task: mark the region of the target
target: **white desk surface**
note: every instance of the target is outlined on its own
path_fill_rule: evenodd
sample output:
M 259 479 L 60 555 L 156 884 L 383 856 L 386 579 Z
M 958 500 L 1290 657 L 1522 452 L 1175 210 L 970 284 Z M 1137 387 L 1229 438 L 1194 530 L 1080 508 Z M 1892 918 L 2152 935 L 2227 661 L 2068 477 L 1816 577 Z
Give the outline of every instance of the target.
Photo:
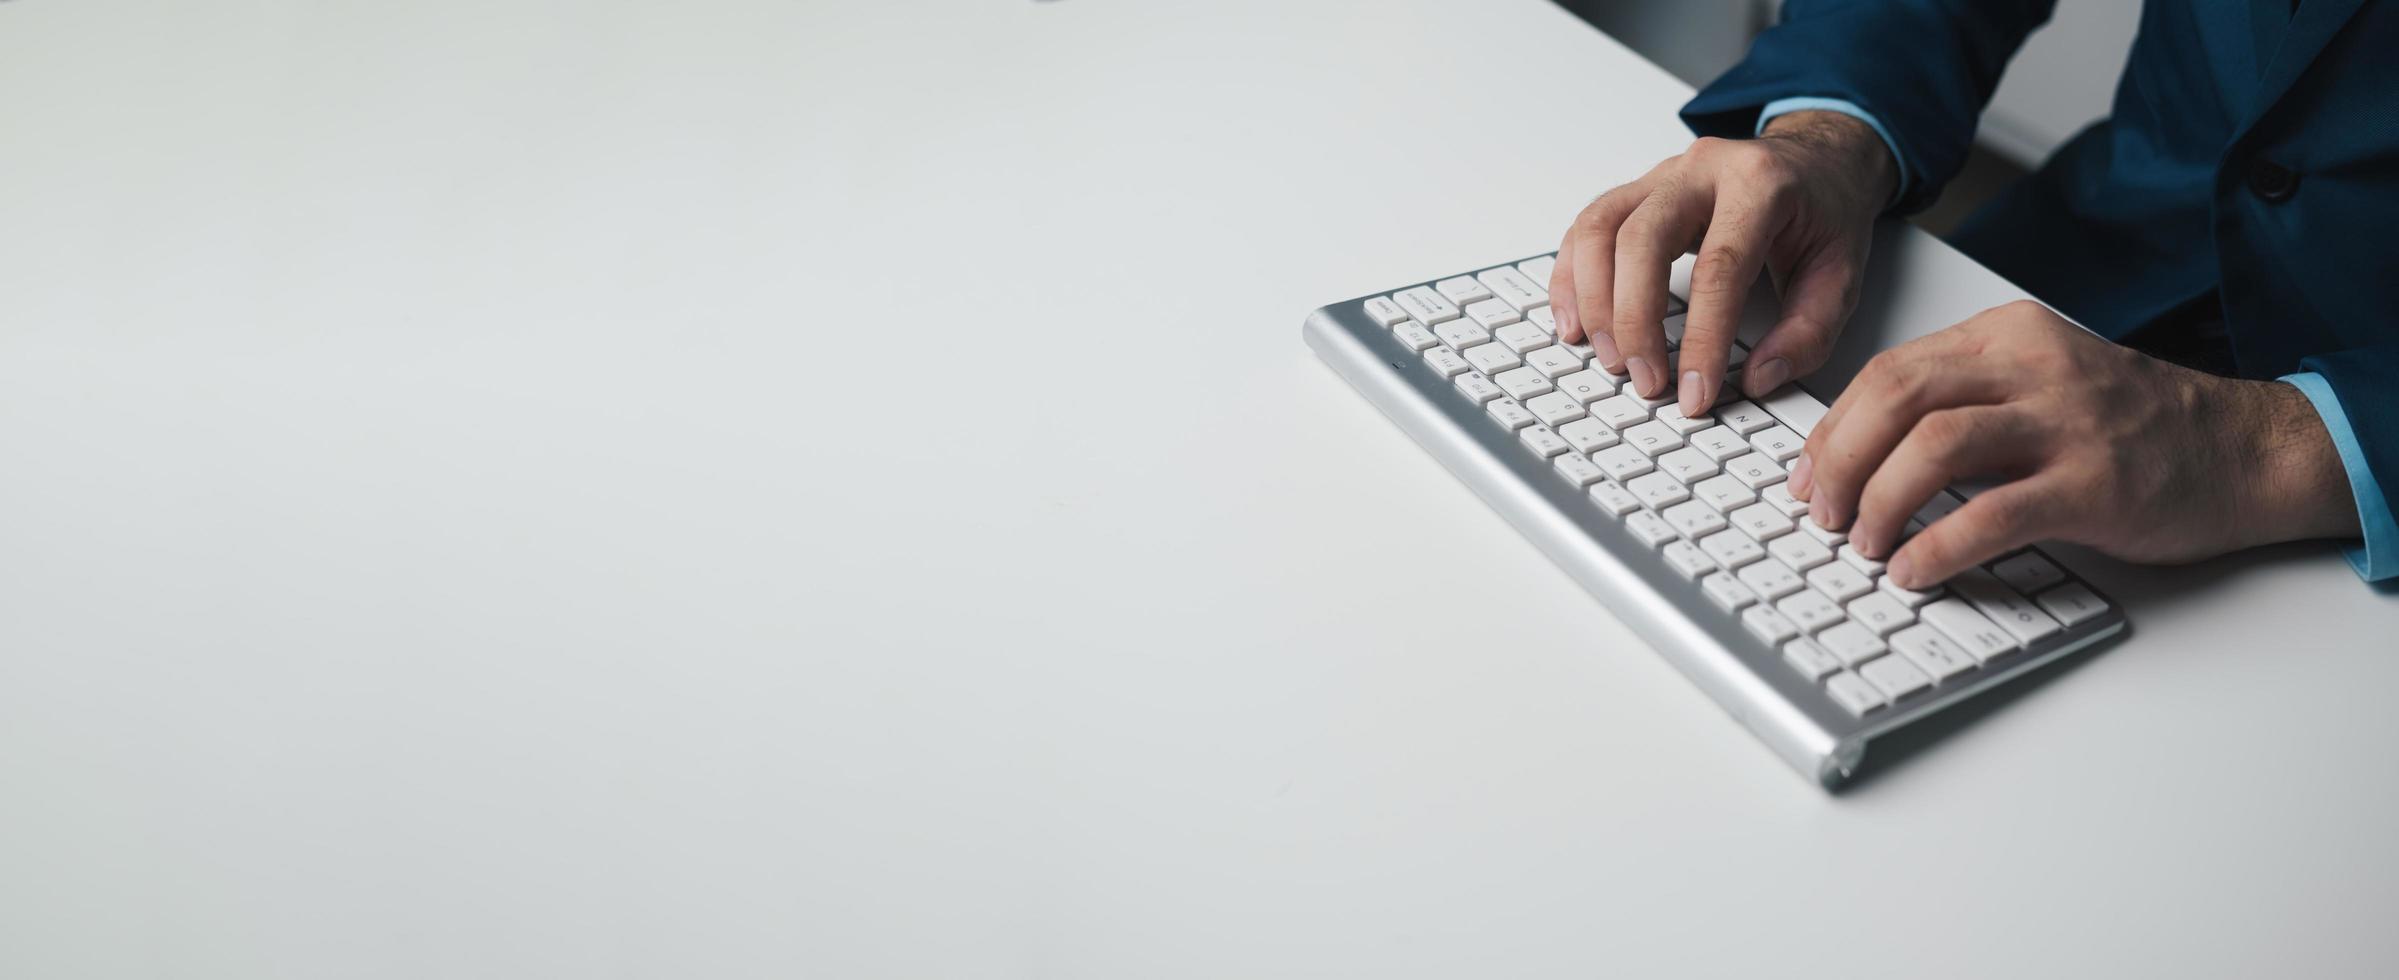
M 1314 305 L 1547 247 L 1580 201 L 1680 146 L 1680 84 L 1538 1 L 591 2 L 21 1 L 0 15 L 0 976 L 92 977 L 2340 976 L 2399 957 L 2399 610 L 2317 545 L 2172 571 L 2093 566 L 2131 609 L 2138 633 L 1848 794 L 1828 797 L 1787 770 L 1308 354 L 1296 326 Z M 1891 236 L 1849 359 L 2012 295 L 1943 247 L 1912 231 Z

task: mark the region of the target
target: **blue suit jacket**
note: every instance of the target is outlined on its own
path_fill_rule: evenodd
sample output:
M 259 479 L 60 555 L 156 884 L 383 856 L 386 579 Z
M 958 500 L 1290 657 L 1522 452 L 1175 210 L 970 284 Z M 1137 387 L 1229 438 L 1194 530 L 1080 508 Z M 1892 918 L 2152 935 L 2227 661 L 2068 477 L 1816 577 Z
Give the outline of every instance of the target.
M 2221 317 L 2238 374 L 2256 379 L 2312 371 L 2331 384 L 2375 484 L 2399 489 L 2399 5 L 2350 0 L 2261 0 L 2149 0 L 2109 118 L 2076 136 L 2031 177 L 1987 206 L 1952 240 L 1959 248 L 2098 333 L 2116 339 L 2203 313 Z M 2055 0 L 1788 0 L 1781 24 L 1762 35 L 1744 62 L 1700 93 L 1683 114 L 1703 135 L 1750 136 L 1762 106 L 1794 95 L 1846 100 L 1880 120 L 1909 180 L 1901 208 L 1927 205 L 1964 161 L 1976 122 L 2011 54 L 2048 16 Z

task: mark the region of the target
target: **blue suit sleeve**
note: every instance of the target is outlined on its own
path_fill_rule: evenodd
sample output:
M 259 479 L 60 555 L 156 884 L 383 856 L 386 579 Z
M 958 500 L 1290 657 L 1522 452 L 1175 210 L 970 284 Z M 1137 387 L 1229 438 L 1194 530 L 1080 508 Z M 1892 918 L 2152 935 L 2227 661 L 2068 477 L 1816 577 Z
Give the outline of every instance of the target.
M 2395 518 L 2384 486 L 2399 486 L 2399 428 L 2399 349 L 2385 350 L 2366 349 L 2307 358 L 2301 365 L 2310 370 L 2281 378 L 2305 393 L 2329 431 L 2348 478 L 2362 533 L 2361 541 L 2344 546 L 2344 554 L 2360 576 L 2370 582 L 2399 578 L 2399 520 Z
M 2047 20 L 2055 0 L 1787 0 L 1782 22 L 1761 35 L 1742 62 L 1701 91 L 1682 111 L 1683 119 L 1698 134 L 1728 137 L 1753 135 L 1764 107 L 1781 99 L 1804 96 L 1843 101 L 1883 124 L 1908 185 L 1897 206 L 1905 212 L 1928 206 L 1964 163 L 1979 116 L 1995 90 L 2002 70 L 2027 36 Z

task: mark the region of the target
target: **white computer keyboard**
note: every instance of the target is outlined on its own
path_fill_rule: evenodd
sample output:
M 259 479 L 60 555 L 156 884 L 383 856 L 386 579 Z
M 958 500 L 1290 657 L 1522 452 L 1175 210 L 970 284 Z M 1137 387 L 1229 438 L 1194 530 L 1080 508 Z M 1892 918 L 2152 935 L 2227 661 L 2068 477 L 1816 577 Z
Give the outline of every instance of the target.
M 1810 744 L 1800 755 L 1828 785 L 1853 767 L 1865 740 L 2124 627 L 2120 610 L 2045 554 L 2029 548 L 1927 590 L 1901 589 L 1839 532 L 1817 526 L 1782 484 L 1825 405 L 1794 384 L 1760 400 L 1726 402 L 1701 417 L 1684 417 L 1671 393 L 1645 400 L 1594 362 L 1588 348 L 1558 341 L 1546 289 L 1553 257 L 1543 256 L 1326 307 L 1311 316 L 1306 335 L 1319 353 L 1602 597 L 1671 654 L 1750 724 L 1797 725 L 1810 731 L 1760 734 Z M 1945 490 L 1908 523 L 1910 535 L 1963 503 Z M 1665 324 L 1670 350 L 1679 347 L 1685 305 L 1676 297 Z M 1736 666 L 1755 675 L 1780 671 L 1763 685 L 1718 675 Z M 1595 547 L 1640 585 L 1598 568 Z M 1577 542 L 1552 516 L 1584 530 Z M 1743 343 L 1731 353 L 1736 371 L 1748 352 Z M 1719 622 L 1735 623 L 1746 644 Z M 1538 502 L 1557 514 L 1527 511 Z

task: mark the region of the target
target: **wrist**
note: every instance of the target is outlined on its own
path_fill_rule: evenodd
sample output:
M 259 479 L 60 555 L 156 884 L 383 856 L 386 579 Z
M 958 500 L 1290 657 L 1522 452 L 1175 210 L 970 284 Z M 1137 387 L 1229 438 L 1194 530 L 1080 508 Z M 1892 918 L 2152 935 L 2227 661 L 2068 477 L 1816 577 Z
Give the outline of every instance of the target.
M 2233 471 L 2246 477 L 2234 519 L 2254 523 L 2259 544 L 2303 539 L 2356 537 L 2361 529 L 2344 465 L 2327 426 L 2305 394 L 2286 382 L 2225 381 L 2241 422 L 2231 430 L 2241 434 Z
M 1873 128 L 1861 120 L 1846 113 L 1812 109 L 1785 113 L 1770 120 L 1759 136 L 1763 139 L 1784 140 L 1807 148 L 1811 155 L 1829 165 L 1830 171 L 1853 182 L 1860 199 L 1868 202 L 1878 212 L 1893 202 L 1898 189 L 1899 168 L 1889 146 Z

